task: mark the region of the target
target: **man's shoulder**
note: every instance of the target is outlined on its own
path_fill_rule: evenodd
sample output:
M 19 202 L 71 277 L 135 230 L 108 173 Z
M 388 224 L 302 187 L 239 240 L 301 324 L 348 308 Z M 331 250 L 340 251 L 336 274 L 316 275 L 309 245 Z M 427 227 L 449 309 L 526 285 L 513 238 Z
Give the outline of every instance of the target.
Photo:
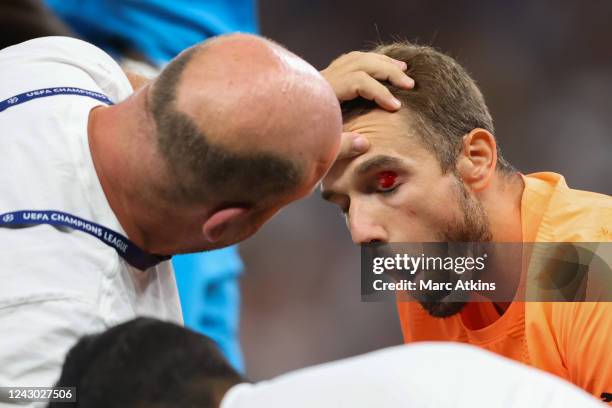
M 567 187 L 568 188 L 558 188 L 556 191 L 557 198 L 561 203 L 577 209 L 583 209 L 600 211 L 604 212 L 608 212 L 612 211 L 612 196 L 600 193 L 576 189 Z
M 76 38 L 60 36 L 47 36 L 32 39 L 0 50 L 0 59 L 14 58 L 29 59 L 64 58 L 70 61 L 87 60 L 112 60 L 112 58 L 102 50 L 94 45 L 85 41 Z
M 31 39 L 5 48 L 0 51 L 2 53 L 25 49 L 31 50 L 32 49 L 36 49 L 54 47 L 60 47 L 64 46 L 68 47 L 85 48 L 91 48 L 99 50 L 100 52 L 104 52 L 92 44 L 78 38 L 63 36 L 46 36 Z
M 85 82 L 93 80 L 96 86 L 114 102 L 119 102 L 134 92 L 124 72 L 115 60 L 108 54 L 96 46 L 85 41 L 71 37 L 51 36 L 34 39 L 0 50 L 0 63 L 10 66 L 13 71 L 20 66 L 34 67 L 39 63 L 40 69 L 47 73 L 44 77 L 53 78 L 49 71 L 54 66 L 61 70 L 63 66 L 74 71 L 61 71 L 65 82 L 49 84 L 49 86 L 75 86 L 79 84 L 84 86 Z M 31 75 L 27 83 L 38 83 L 41 79 L 31 78 L 35 68 L 22 70 L 25 75 Z M 83 72 L 85 76 L 77 74 L 74 69 Z
M 584 241 L 603 242 L 612 242 L 612 197 L 598 193 L 567 188 L 558 191 L 551 203 L 548 219 L 555 225 L 555 241 L 560 242 Z
M 562 176 L 552 173 L 538 173 L 527 176 L 529 188 L 541 197 L 546 196 L 548 197 L 538 202 L 546 203 L 540 227 L 537 241 L 552 242 L 605 242 L 612 241 L 612 196 L 599 193 L 569 188 Z

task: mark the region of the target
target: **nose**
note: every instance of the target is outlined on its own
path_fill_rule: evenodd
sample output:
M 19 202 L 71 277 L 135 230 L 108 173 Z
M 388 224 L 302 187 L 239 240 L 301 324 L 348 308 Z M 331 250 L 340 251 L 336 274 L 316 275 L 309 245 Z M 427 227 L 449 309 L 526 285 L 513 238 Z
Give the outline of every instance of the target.
M 368 210 L 367 206 L 353 201 L 351 204 L 348 215 L 347 223 L 351 234 L 352 240 L 355 244 L 364 244 L 378 242 L 388 242 L 388 235 L 386 229 L 382 223 L 382 219 L 376 219 Z

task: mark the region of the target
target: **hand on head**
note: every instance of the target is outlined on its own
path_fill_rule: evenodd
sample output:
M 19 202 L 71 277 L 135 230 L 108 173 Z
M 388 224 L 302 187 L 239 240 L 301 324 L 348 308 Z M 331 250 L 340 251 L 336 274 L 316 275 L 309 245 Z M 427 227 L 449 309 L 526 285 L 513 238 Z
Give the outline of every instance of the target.
M 403 62 L 378 53 L 353 51 L 336 59 L 326 68 L 320 72 L 330 84 L 340 102 L 345 102 L 359 97 L 374 101 L 382 108 L 391 112 L 397 111 L 401 106 L 401 102 L 393 96 L 387 87 L 383 85 L 381 81 L 386 81 L 400 88 L 407 89 L 412 89 L 415 84 L 413 79 L 406 75 L 407 64 Z M 342 135 L 341 145 L 337 160 L 340 160 L 357 156 L 367 151 L 369 147 L 369 141 L 357 133 L 345 131 Z
M 134 142 L 131 173 L 143 176 L 131 178 L 130 188 L 137 186 L 146 193 L 131 195 L 146 197 L 138 206 L 147 208 L 147 217 L 136 221 L 149 250 L 165 254 L 198 251 L 226 246 L 244 240 L 255 232 L 282 207 L 311 193 L 336 159 L 358 155 L 368 150 L 369 142 L 355 133 L 342 133 L 342 117 L 339 102 L 358 97 L 370 98 L 389 110 L 397 109 L 388 90 L 377 80 L 386 80 L 409 89 L 414 83 L 404 74 L 405 64 L 387 57 L 371 53 L 351 53 L 337 59 L 321 74 L 306 62 L 272 41 L 251 35 L 235 34 L 213 39 L 183 52 L 169 64 L 152 84 L 136 95 L 144 95 L 147 117 L 153 119 L 153 137 L 142 137 L 143 144 L 153 142 L 156 152 L 148 156 L 142 154 L 143 147 Z M 171 225 L 159 221 L 169 217 L 174 220 Z
M 336 58 L 326 69 L 320 72 L 328 81 L 334 90 L 339 100 L 343 102 L 359 97 L 374 101 L 382 108 L 389 111 L 397 111 L 401 106 L 401 102 L 379 81 L 386 81 L 400 88 L 411 89 L 415 86 L 414 80 L 406 75 L 407 66 L 405 62 L 394 59 L 379 53 L 354 51 Z

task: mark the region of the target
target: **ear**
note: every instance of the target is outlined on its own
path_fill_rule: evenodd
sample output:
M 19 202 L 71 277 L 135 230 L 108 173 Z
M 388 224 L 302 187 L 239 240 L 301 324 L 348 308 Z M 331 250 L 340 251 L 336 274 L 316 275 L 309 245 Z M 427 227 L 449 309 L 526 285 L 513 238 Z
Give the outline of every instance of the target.
M 486 130 L 480 128 L 476 128 L 463 137 L 463 149 L 457 160 L 457 169 L 465 184 L 469 186 L 475 191 L 485 190 L 491 181 L 495 171 L 497 162 L 497 148 L 494 136 Z
M 240 216 L 248 212 L 248 209 L 241 207 L 229 207 L 214 212 L 205 222 L 202 227 L 202 231 L 207 240 L 213 243 L 218 241 L 226 229 L 231 223 L 236 221 Z

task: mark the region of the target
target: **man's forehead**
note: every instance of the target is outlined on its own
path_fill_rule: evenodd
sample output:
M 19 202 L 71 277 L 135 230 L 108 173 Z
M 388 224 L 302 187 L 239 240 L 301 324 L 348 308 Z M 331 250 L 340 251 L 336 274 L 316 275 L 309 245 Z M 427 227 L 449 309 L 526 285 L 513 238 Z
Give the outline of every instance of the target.
M 369 150 L 364 154 L 354 157 L 338 161 L 334 164 L 328 173 L 326 179 L 330 176 L 338 177 L 346 173 L 350 173 L 355 176 L 363 175 L 375 168 L 387 166 L 396 166 L 406 161 L 410 161 L 410 157 L 402 154 L 395 148 L 389 148 L 385 146 L 377 146 L 373 143 Z
M 390 112 L 380 109 L 373 109 L 373 110 L 345 121 L 342 128 L 346 132 L 356 132 L 372 138 L 381 139 L 391 138 L 412 133 L 412 119 L 407 111 L 403 110 L 396 112 Z
M 431 154 L 423 148 L 421 141 L 410 129 L 405 116 L 399 113 L 391 113 L 384 111 L 375 110 L 350 120 L 344 126 L 344 130 L 358 133 L 369 140 L 371 147 L 367 152 L 355 157 L 338 161 L 334 164 L 322 182 L 322 189 L 327 190 L 339 187 L 345 183 L 349 183 L 374 170 L 387 167 L 414 166 Z
M 380 170 L 405 166 L 409 166 L 415 162 L 407 156 L 401 154 L 395 148 L 379 146 L 372 144 L 371 148 L 365 153 L 359 156 L 338 161 L 334 164 L 321 183 L 321 191 L 342 190 L 346 187 L 373 172 Z M 324 193 L 324 198 L 329 195 Z
M 409 157 L 418 152 L 420 145 L 420 141 L 414 134 L 407 122 L 406 117 L 400 113 L 391 113 L 379 110 L 373 110 L 373 111 L 355 118 L 344 124 L 344 132 L 355 132 L 366 138 L 370 143 L 370 149 L 364 154 L 352 158 L 344 163 L 352 166 L 359 166 L 362 161 L 370 160 L 373 156 L 405 157 Z

